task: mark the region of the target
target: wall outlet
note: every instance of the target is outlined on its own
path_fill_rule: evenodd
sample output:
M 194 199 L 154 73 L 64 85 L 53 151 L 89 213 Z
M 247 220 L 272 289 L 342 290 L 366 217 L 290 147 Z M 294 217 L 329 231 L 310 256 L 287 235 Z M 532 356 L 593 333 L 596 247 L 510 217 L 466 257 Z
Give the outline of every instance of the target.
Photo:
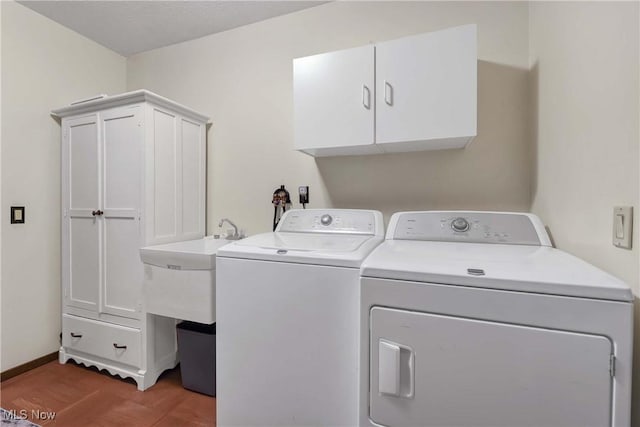
M 304 205 L 309 203 L 309 187 L 307 186 L 300 186 L 299 189 L 299 202 Z

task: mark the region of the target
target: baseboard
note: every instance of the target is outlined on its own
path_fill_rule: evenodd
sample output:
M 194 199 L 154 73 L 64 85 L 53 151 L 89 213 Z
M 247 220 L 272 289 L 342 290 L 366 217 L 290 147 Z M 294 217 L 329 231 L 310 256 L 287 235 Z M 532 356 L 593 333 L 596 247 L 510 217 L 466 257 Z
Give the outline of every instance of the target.
M 43 365 L 50 362 L 58 359 L 58 351 L 56 351 L 21 365 L 17 366 L 6 371 L 0 373 L 0 382 L 2 382 L 16 376 Z

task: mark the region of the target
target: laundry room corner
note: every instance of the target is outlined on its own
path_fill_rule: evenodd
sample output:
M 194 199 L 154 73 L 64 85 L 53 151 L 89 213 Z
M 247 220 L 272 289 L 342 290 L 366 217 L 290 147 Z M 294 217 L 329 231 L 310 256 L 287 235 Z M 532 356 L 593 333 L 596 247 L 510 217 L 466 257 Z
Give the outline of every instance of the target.
M 532 212 L 544 218 L 557 247 L 582 258 L 619 277 L 630 285 L 636 297 L 635 306 L 634 403 L 640 400 L 640 261 L 638 215 L 640 184 L 639 170 L 640 110 L 640 29 L 640 5 L 636 2 L 621 3 L 589 2 L 566 3 L 531 2 L 529 8 L 530 55 L 531 61 L 531 106 L 533 176 L 532 183 Z M 612 243 L 613 211 L 614 206 L 634 206 L 633 223 L 633 249 L 616 248 Z M 636 404 L 632 420 L 635 426 L 640 426 L 640 405 Z
M 1 206 L 3 222 L 1 226 L 2 266 L 2 333 L 2 372 L 57 351 L 59 347 L 60 319 L 60 125 L 49 113 L 53 107 L 101 93 L 118 93 L 125 89 L 125 58 L 14 1 L 1 1 L 2 14 L 1 30 L 2 34 L 2 166 L 1 171 L 2 199 Z M 25 207 L 23 223 L 10 223 L 8 217 L 12 205 Z

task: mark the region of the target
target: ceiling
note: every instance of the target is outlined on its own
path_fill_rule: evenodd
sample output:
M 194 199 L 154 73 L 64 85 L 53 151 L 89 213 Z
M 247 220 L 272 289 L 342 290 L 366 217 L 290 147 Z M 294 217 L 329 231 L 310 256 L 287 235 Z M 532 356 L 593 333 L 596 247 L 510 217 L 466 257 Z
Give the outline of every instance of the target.
M 184 0 L 180 1 L 150 0 L 144 1 L 119 0 L 115 1 L 82 1 L 52 0 L 40 1 L 23 0 L 19 3 L 65 26 L 124 56 L 128 56 L 153 49 L 193 39 L 326 3 L 326 1 L 221 1 L 217 0 L 203 1 Z

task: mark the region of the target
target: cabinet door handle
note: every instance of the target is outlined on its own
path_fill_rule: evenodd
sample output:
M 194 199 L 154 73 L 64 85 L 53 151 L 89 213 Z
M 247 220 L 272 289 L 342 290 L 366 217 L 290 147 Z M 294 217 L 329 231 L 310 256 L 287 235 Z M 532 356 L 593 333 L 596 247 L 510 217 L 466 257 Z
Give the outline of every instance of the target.
M 393 88 L 391 84 L 387 81 L 385 79 L 384 84 L 384 95 L 385 103 L 390 106 L 394 105 L 393 104 Z
M 95 216 L 100 216 L 104 214 L 104 212 L 100 210 L 94 210 L 93 212 L 92 210 L 92 215 Z
M 113 343 L 114 348 L 119 349 L 125 349 L 128 347 L 125 345 L 118 345 L 117 343 Z
M 83 335 L 81 334 L 76 334 L 72 332 L 70 333 L 71 337 L 76 338 L 82 338 Z
M 366 109 L 370 109 L 371 105 L 370 102 L 371 98 L 370 89 L 365 85 L 363 85 L 362 90 L 362 101 L 363 105 Z

